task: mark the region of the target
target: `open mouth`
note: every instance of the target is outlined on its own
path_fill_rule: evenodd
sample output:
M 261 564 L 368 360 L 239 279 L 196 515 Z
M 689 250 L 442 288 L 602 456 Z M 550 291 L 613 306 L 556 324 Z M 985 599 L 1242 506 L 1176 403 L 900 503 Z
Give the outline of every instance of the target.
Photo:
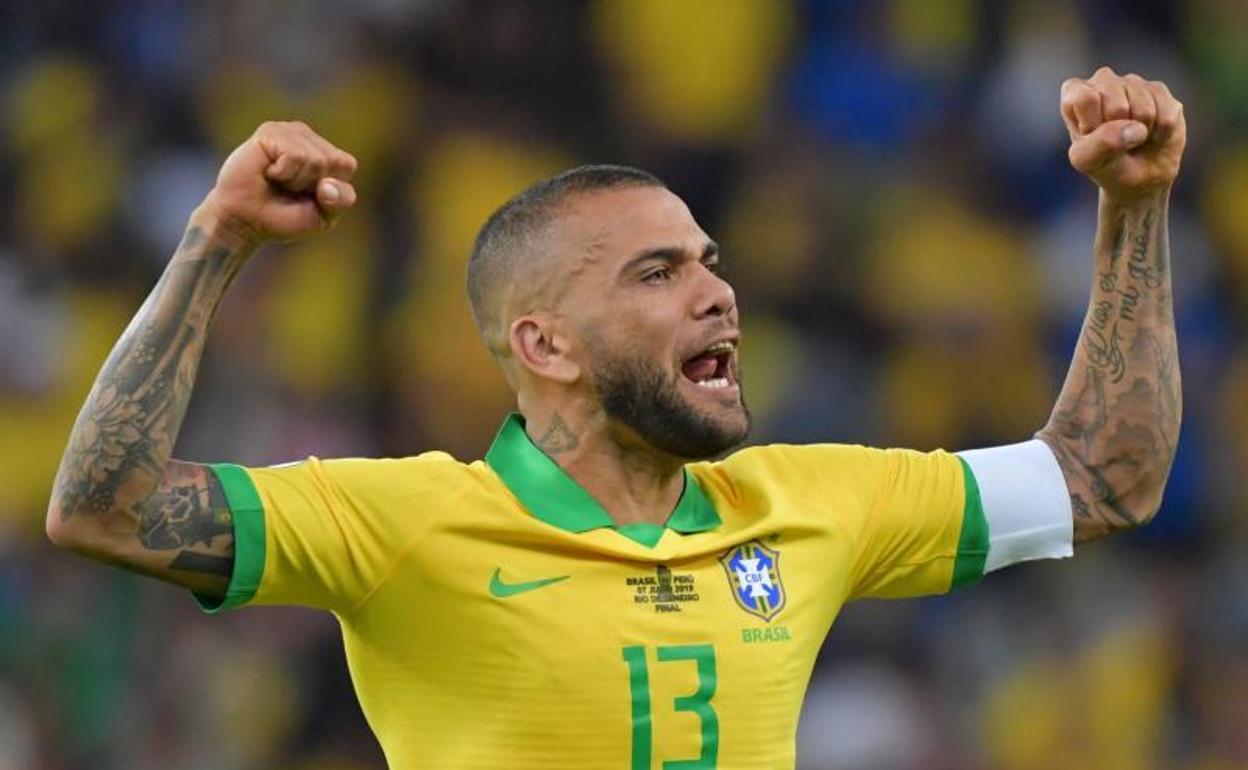
M 726 389 L 736 385 L 731 365 L 736 346 L 732 341 L 722 340 L 711 345 L 700 353 L 686 360 L 682 366 L 684 376 L 699 387 L 710 389 Z

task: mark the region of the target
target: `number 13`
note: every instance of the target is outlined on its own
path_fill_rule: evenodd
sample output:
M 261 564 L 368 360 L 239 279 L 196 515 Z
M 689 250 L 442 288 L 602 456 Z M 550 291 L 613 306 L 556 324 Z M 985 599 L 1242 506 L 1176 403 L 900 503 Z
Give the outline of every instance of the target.
M 714 648 L 710 645 L 671 645 L 656 647 L 657 661 L 662 662 L 687 660 L 696 662 L 698 677 L 698 689 L 691 695 L 674 698 L 674 710 L 696 712 L 701 724 L 701 751 L 697 759 L 663 761 L 662 770 L 714 770 L 717 766 L 719 730 L 717 716 L 710 702 L 715 693 L 717 681 Z M 632 735 L 631 770 L 651 770 L 652 746 L 652 718 L 650 704 L 649 673 L 644 646 L 627 646 L 621 651 L 629 670 L 631 702 Z

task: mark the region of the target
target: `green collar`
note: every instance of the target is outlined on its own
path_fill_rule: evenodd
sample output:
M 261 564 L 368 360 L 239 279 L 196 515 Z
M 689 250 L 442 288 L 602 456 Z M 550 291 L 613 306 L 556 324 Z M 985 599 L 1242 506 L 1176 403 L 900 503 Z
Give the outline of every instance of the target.
M 524 506 L 542 521 L 570 532 L 579 533 L 608 526 L 648 547 L 653 547 L 662 535 L 663 528 L 651 525 L 635 524 L 617 528 L 606 509 L 556 463 L 532 442 L 525 431 L 523 418 L 513 412 L 504 422 L 486 456 L 486 462 Z M 703 532 L 718 526 L 721 521 L 711 502 L 686 467 L 684 474 L 684 488 L 681 497 L 666 523 L 666 528 L 683 533 Z

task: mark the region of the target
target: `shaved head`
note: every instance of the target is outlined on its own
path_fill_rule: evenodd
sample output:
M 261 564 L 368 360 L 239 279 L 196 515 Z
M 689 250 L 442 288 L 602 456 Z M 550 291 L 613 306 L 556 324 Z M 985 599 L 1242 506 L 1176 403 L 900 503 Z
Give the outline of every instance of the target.
M 471 309 L 480 334 L 491 354 L 503 362 L 509 357 L 508 330 L 511 315 L 539 309 L 536 305 L 549 299 L 549 258 L 553 256 L 550 242 L 546 237 L 566 200 L 579 194 L 630 187 L 667 187 L 657 177 L 640 169 L 616 165 L 589 165 L 575 168 L 536 183 L 509 200 L 491 215 L 478 234 L 468 263 L 467 288 Z M 518 302 L 527 306 L 517 310 Z
M 739 443 L 749 430 L 749 415 L 742 396 L 737 352 L 739 316 L 732 287 L 719 274 L 719 247 L 698 224 L 685 202 L 649 173 L 621 166 L 588 166 L 571 170 L 530 187 L 502 206 L 482 227 L 468 265 L 468 293 L 479 331 L 516 392 L 518 409 L 528 418 L 549 426 L 555 418 L 606 429 L 616 447 L 648 447 L 663 457 L 688 459 L 709 458 Z

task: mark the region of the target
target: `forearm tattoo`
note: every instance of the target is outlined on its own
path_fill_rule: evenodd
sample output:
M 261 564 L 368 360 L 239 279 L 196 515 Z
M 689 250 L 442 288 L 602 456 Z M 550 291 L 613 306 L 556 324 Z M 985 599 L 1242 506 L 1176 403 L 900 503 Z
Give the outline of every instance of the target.
M 211 316 L 243 259 L 223 247 L 211 244 L 197 227 L 187 231 L 166 271 L 106 361 L 76 421 L 54 485 L 53 503 L 63 521 L 79 516 L 107 516 L 132 524 L 144 549 L 177 552 L 169 555 L 166 567 L 229 576 L 229 558 L 223 564 L 219 547 L 214 559 L 202 558 L 218 537 L 233 538 L 227 508 L 213 474 L 196 465 L 170 462 L 171 452 L 187 408 Z
M 1181 416 L 1181 394 L 1171 288 L 1170 263 L 1165 201 L 1125 208 L 1102 203 L 1096 250 L 1094 292 L 1070 370 L 1048 425 L 1037 434 L 1053 448 L 1069 485 L 1077 542 L 1145 523 L 1154 513 L 1175 451 Z

